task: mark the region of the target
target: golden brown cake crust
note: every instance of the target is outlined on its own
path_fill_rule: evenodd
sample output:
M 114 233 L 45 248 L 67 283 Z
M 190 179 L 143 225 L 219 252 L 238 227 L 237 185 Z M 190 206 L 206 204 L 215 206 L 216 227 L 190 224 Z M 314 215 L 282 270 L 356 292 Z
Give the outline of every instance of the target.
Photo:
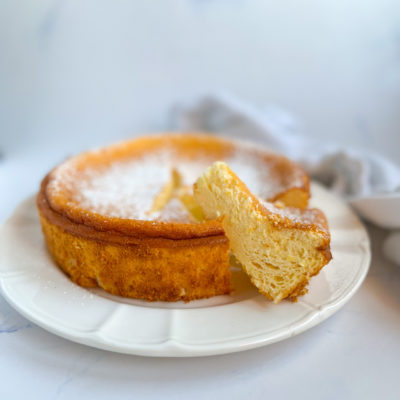
M 143 238 L 131 237 L 114 232 L 97 231 L 93 228 L 77 224 L 50 209 L 46 201 L 43 189 L 39 193 L 37 200 L 42 228 L 48 249 L 61 269 L 76 283 L 84 287 L 100 287 L 108 292 L 119 296 L 143 299 L 150 301 L 173 301 L 182 300 L 187 301 L 230 293 L 232 289 L 230 280 L 231 274 L 229 267 L 229 243 L 224 235 L 220 235 L 200 238 L 176 240 L 161 238 Z
M 71 200 L 70 187 L 63 187 L 56 193 L 50 185 L 57 175 L 57 168 L 43 179 L 37 201 L 42 228 L 47 245 L 57 264 L 77 284 L 87 287 L 100 287 L 113 294 L 152 301 L 185 301 L 230 293 L 232 289 L 230 280 L 231 274 L 229 267 L 229 244 L 220 222 L 215 220 L 198 223 L 167 222 L 114 217 L 97 213 Z M 238 144 L 206 135 L 165 135 L 141 138 L 80 155 L 72 159 L 78 175 L 87 168 L 106 168 L 114 162 L 134 158 L 161 148 L 173 148 L 177 155 L 189 159 L 197 157 L 199 153 L 212 159 L 226 158 L 237 149 Z M 295 164 L 283 157 L 266 151 L 261 157 L 266 168 L 270 168 L 279 179 L 282 190 L 274 195 L 275 199 L 305 208 L 309 197 L 309 183 L 307 175 Z M 297 177 L 296 184 L 289 182 L 294 173 Z

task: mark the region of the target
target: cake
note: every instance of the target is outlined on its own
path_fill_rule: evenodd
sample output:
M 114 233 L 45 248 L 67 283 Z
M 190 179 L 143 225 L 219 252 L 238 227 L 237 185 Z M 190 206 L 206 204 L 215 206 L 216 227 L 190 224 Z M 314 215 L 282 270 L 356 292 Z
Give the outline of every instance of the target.
M 114 295 L 156 301 L 186 301 L 229 293 L 232 289 L 229 265 L 229 242 L 219 219 L 204 220 L 203 211 L 193 198 L 192 185 L 205 168 L 217 160 L 225 160 L 249 186 L 253 193 L 263 199 L 302 208 L 306 207 L 309 199 L 309 181 L 305 172 L 297 165 L 284 157 L 254 146 L 201 134 L 161 134 L 134 139 L 72 157 L 55 168 L 43 179 L 37 200 L 42 228 L 47 246 L 58 266 L 76 283 L 84 287 L 99 287 Z
M 257 198 L 228 166 L 225 162 L 216 162 L 207 169 L 195 183 L 194 192 L 194 199 L 201 207 L 206 218 L 212 220 L 219 219 L 230 242 L 230 248 L 258 290 L 268 298 L 276 303 L 288 297 L 294 300 L 300 295 L 304 294 L 310 278 L 318 273 L 331 259 L 330 246 L 330 237 L 327 221 L 322 211 L 315 209 L 304 209 L 286 206 L 280 201 L 273 203 Z

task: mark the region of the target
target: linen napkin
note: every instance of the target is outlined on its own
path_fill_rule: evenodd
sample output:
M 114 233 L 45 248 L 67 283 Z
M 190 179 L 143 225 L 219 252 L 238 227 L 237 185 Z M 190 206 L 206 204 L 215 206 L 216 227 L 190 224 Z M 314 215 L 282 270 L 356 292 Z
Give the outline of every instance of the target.
M 333 143 L 319 144 L 300 133 L 299 124 L 293 116 L 280 108 L 272 107 L 260 109 L 232 97 L 224 95 L 202 97 L 190 105 L 176 107 L 173 114 L 174 128 L 183 131 L 199 131 L 212 132 L 226 137 L 248 140 L 262 144 L 297 161 L 305 168 L 312 178 L 322 183 L 344 199 L 364 218 L 384 228 L 392 230 L 400 229 L 400 167 L 376 154 L 341 147 Z M 386 239 L 383 249 L 387 258 L 400 265 L 400 232 L 393 231 Z

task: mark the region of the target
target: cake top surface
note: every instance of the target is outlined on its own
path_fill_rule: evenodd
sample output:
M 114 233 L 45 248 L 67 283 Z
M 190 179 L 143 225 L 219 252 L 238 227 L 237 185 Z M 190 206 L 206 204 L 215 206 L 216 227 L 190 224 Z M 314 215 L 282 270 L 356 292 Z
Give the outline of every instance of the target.
M 313 208 L 305 209 L 296 208 L 292 207 L 279 207 L 272 203 L 264 201 L 260 201 L 260 203 L 272 216 L 276 216 L 280 222 L 283 218 L 287 220 L 294 226 L 302 226 L 300 227 L 315 226 L 321 231 L 328 233 L 328 228 L 326 219 L 324 215 L 321 210 Z
M 47 196 L 50 204 L 56 209 L 70 208 L 107 217 L 148 221 L 179 222 L 190 223 L 194 222 L 190 213 L 179 198 L 179 194 L 182 189 L 190 192 L 193 184 L 207 166 L 218 160 L 224 160 L 248 187 L 253 194 L 264 200 L 269 200 L 293 187 L 302 187 L 306 178 L 303 171 L 285 158 L 248 145 L 233 145 L 232 142 L 218 140 L 215 145 L 209 146 L 210 137 L 193 136 L 200 140 L 182 145 L 182 141 L 193 139 L 190 135 L 176 135 L 172 141 L 166 138 L 152 136 L 149 141 L 159 138 L 151 145 L 138 139 L 138 146 L 132 141 L 112 147 L 82 154 L 66 161 L 51 172 L 47 186 Z M 155 201 L 159 197 L 163 207 L 155 208 Z M 179 182 L 174 182 L 175 174 Z

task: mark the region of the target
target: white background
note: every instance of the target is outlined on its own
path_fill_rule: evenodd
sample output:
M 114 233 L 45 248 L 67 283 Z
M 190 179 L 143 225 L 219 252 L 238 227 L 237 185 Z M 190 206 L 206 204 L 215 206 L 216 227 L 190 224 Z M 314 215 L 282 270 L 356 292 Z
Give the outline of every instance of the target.
M 400 162 L 400 6 L 396 0 L 299 1 L 235 0 L 88 1 L 47 0 L 33 2 L 13 0 L 1 0 L 0 5 L 0 152 L 0 221 L 4 220 L 24 197 L 36 191 L 41 178 L 52 166 L 72 153 L 144 132 L 158 131 L 171 128 L 171 107 L 205 93 L 223 92 L 231 93 L 260 107 L 271 104 L 288 109 L 302 121 L 303 131 L 314 138 L 381 153 L 395 161 Z M 374 258 L 370 274 L 360 291 L 343 310 L 320 326 L 300 336 L 266 348 L 225 356 L 186 360 L 147 359 L 102 352 L 67 342 L 31 325 L 0 300 L 0 398 L 90 398 L 230 398 L 291 397 L 313 399 L 369 398 L 400 399 L 399 362 L 400 354 L 400 270 L 381 259 L 379 243 L 386 233 L 373 228 Z

